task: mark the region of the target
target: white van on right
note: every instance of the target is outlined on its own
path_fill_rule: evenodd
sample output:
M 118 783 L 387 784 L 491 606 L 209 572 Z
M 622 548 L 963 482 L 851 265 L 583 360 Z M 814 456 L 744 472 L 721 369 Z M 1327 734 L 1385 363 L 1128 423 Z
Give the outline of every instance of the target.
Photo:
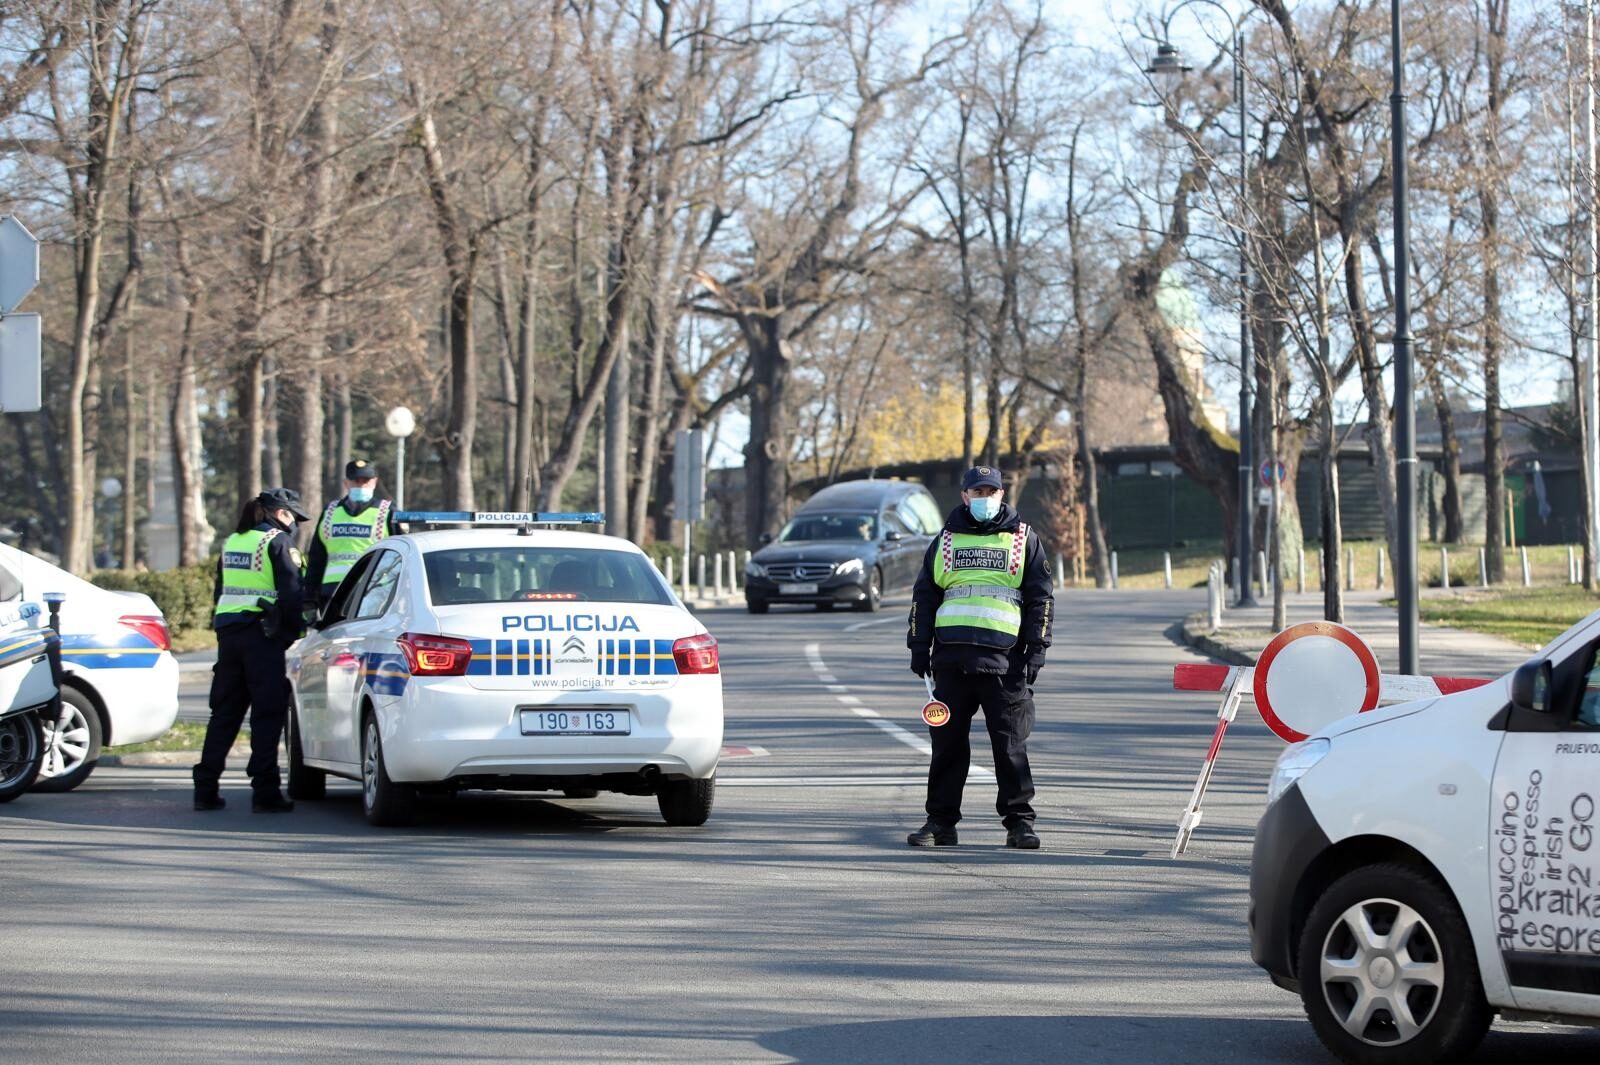
M 1320 1039 L 1340 1059 L 1355 1065 L 1425 1065 L 1466 1059 L 1496 1016 L 1600 1026 L 1600 662 L 1600 611 L 1560 636 L 1519 669 L 1484 687 L 1347 717 L 1284 752 L 1276 765 L 1254 847 L 1249 920 L 1253 957 L 1279 986 L 1297 992 Z

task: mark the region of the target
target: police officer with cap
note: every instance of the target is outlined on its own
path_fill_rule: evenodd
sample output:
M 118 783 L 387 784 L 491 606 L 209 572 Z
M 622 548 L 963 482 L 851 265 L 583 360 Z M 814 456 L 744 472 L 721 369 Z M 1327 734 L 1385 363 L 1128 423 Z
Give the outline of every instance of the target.
M 1052 639 L 1053 586 L 1045 554 L 1037 536 L 1005 501 L 1000 471 L 988 465 L 968 469 L 962 480 L 962 505 L 949 514 L 943 530 L 930 546 L 914 587 L 907 640 L 914 674 L 934 677 L 934 697 L 950 707 L 949 721 L 930 730 L 932 750 L 924 826 L 907 837 L 911 846 L 955 846 L 963 791 L 970 764 L 970 724 L 981 707 L 993 750 L 998 789 L 997 811 L 1007 830 L 1007 847 L 1032 850 L 1040 847 L 1031 800 L 1035 793 L 1025 744 L 1036 718 L 1031 689 Z
M 200 761 L 193 768 L 195 810 L 221 810 L 226 804 L 218 789 L 228 754 L 249 711 L 252 750 L 246 770 L 252 781 L 253 813 L 280 813 L 294 809 L 280 790 L 278 749 L 287 714 L 290 691 L 285 665 L 285 650 L 299 636 L 302 606 L 301 555 L 294 545 L 296 523 L 310 519 L 302 510 L 298 492 L 284 488 L 270 488 L 245 503 L 235 531 L 224 543 L 215 583 L 214 625 L 218 649 L 210 695 L 211 712 Z
M 367 549 L 382 539 L 397 532 L 393 519 L 393 503 L 388 499 L 375 498 L 378 470 L 365 460 L 352 460 L 345 466 L 344 495 L 325 508 L 309 548 L 305 577 L 310 608 L 314 611 L 329 600 L 340 582 Z

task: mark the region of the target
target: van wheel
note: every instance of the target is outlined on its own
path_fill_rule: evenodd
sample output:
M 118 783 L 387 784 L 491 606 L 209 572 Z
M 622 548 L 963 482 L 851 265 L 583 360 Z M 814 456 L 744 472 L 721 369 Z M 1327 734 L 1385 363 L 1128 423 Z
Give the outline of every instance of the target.
M 411 823 L 415 815 L 416 793 L 413 787 L 390 780 L 384 761 L 381 739 L 375 716 L 369 714 L 365 720 L 363 735 L 362 763 L 363 807 L 367 820 L 376 826 L 403 826 Z
M 290 798 L 298 800 L 320 800 L 326 796 L 326 772 L 304 764 L 297 702 L 292 700 L 288 716 L 287 740 L 288 758 L 287 791 Z
M 853 609 L 859 612 L 876 612 L 881 604 L 883 583 L 881 571 L 878 567 L 874 566 L 870 574 L 864 599 L 859 600 L 853 604 Z
M 769 610 L 769 603 L 765 600 L 757 600 L 753 599 L 747 601 L 747 611 L 751 614 L 767 614 Z
M 714 776 L 703 779 L 673 780 L 662 784 L 657 794 L 658 803 L 662 816 L 668 825 L 683 827 L 702 826 L 708 819 L 713 806 L 716 782 Z
M 33 791 L 58 793 L 71 791 L 85 781 L 94 770 L 101 752 L 103 739 L 103 724 L 97 710 L 87 695 L 73 687 L 63 685 L 60 690 L 60 714 L 52 720 L 45 720 L 43 726 L 44 757 L 39 774 L 32 787 Z
M 1330 1051 L 1351 1065 L 1429 1065 L 1466 1059 L 1481 1041 L 1492 1021 L 1466 923 L 1449 891 L 1436 878 L 1406 865 L 1384 864 L 1358 869 L 1340 878 L 1317 900 L 1309 915 L 1299 944 L 1298 967 L 1303 1004 L 1316 1034 Z

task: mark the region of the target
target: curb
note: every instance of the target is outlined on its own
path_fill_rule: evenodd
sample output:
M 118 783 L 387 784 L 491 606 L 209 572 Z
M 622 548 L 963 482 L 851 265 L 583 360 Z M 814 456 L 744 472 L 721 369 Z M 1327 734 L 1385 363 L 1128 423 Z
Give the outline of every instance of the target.
M 121 755 L 113 754 L 102 754 L 96 763 L 100 766 L 142 767 L 155 766 L 193 765 L 202 752 L 198 749 L 140 752 Z M 244 746 L 234 746 L 228 753 L 227 757 L 231 761 L 250 758 L 250 750 Z
M 1252 666 L 1256 663 L 1256 655 L 1229 645 L 1216 637 L 1209 627 L 1209 619 L 1205 611 L 1200 611 L 1185 617 L 1179 625 L 1182 642 L 1200 653 L 1231 665 Z

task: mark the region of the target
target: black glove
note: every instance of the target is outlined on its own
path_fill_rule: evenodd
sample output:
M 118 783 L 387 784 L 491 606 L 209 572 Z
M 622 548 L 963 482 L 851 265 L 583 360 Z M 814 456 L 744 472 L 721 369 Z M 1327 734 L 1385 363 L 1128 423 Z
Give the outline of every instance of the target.
M 918 647 L 911 650 L 911 672 L 920 677 L 926 677 L 931 671 L 931 648 L 925 647 Z
M 1042 667 L 1042 662 L 1030 662 L 1026 668 L 1026 674 L 1027 682 L 1030 687 L 1034 685 Z
M 1027 650 L 1025 662 L 1025 673 L 1027 682 L 1031 687 L 1035 682 L 1045 662 L 1045 649 L 1041 647 L 1032 647 Z

